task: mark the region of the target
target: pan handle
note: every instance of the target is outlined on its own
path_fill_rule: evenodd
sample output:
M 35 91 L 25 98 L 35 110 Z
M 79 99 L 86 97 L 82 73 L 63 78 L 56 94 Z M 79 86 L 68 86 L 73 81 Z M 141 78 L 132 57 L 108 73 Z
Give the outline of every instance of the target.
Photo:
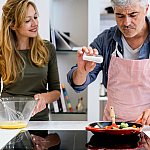
M 91 126 L 87 126 L 86 129 L 86 130 L 91 131 L 95 131 L 96 132 L 101 131 L 106 129 L 92 127 Z

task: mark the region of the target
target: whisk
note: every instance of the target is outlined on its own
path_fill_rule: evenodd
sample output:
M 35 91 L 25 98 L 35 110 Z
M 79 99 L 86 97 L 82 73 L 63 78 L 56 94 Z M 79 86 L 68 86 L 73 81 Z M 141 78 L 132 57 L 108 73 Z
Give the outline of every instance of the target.
M 6 113 L 7 113 L 8 117 L 8 121 L 15 121 L 20 120 L 24 120 L 24 118 L 23 114 L 19 111 L 13 109 L 6 104 L 6 102 L 1 99 L 0 100 L 1 104 L 2 103 Z

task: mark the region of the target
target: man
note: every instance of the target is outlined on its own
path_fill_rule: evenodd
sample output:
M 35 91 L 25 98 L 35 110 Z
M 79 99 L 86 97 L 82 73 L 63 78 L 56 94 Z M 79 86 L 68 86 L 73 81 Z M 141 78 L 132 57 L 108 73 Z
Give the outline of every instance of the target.
M 150 125 L 150 62 L 149 58 L 150 54 L 150 22 L 146 16 L 148 11 L 149 6 L 147 0 L 111 0 L 114 10 L 117 26 L 113 27 L 108 30 L 106 30 L 97 37 L 90 45 L 90 47 L 83 47 L 81 51 L 80 49 L 77 54 L 77 65 L 72 68 L 67 75 L 68 81 L 75 91 L 79 92 L 85 89 L 89 84 L 95 80 L 98 74 L 102 69 L 103 73 L 103 85 L 107 88 L 108 96 L 108 100 L 104 112 L 103 120 L 111 120 L 109 113 L 109 107 L 113 105 L 115 110 L 116 116 L 116 121 L 134 121 L 141 120 L 141 123 Z M 83 54 L 85 53 L 88 55 L 102 55 L 104 59 L 103 63 L 99 64 L 92 62 L 83 60 Z

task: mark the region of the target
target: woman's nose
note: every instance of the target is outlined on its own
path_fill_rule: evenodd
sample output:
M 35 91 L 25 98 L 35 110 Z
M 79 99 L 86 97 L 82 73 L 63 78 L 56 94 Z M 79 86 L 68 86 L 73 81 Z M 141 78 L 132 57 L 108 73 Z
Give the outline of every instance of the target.
M 33 18 L 32 21 L 32 26 L 34 26 L 38 25 L 38 20 Z

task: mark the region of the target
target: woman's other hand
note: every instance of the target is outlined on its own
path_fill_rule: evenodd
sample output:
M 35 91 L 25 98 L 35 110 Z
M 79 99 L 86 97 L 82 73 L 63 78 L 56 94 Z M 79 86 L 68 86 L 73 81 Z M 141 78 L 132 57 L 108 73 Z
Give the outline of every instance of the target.
M 33 112 L 32 116 L 33 116 L 37 113 L 40 112 L 46 108 L 46 105 L 47 103 L 43 92 L 42 94 L 38 94 L 34 95 L 34 99 L 38 101 L 38 102 Z

